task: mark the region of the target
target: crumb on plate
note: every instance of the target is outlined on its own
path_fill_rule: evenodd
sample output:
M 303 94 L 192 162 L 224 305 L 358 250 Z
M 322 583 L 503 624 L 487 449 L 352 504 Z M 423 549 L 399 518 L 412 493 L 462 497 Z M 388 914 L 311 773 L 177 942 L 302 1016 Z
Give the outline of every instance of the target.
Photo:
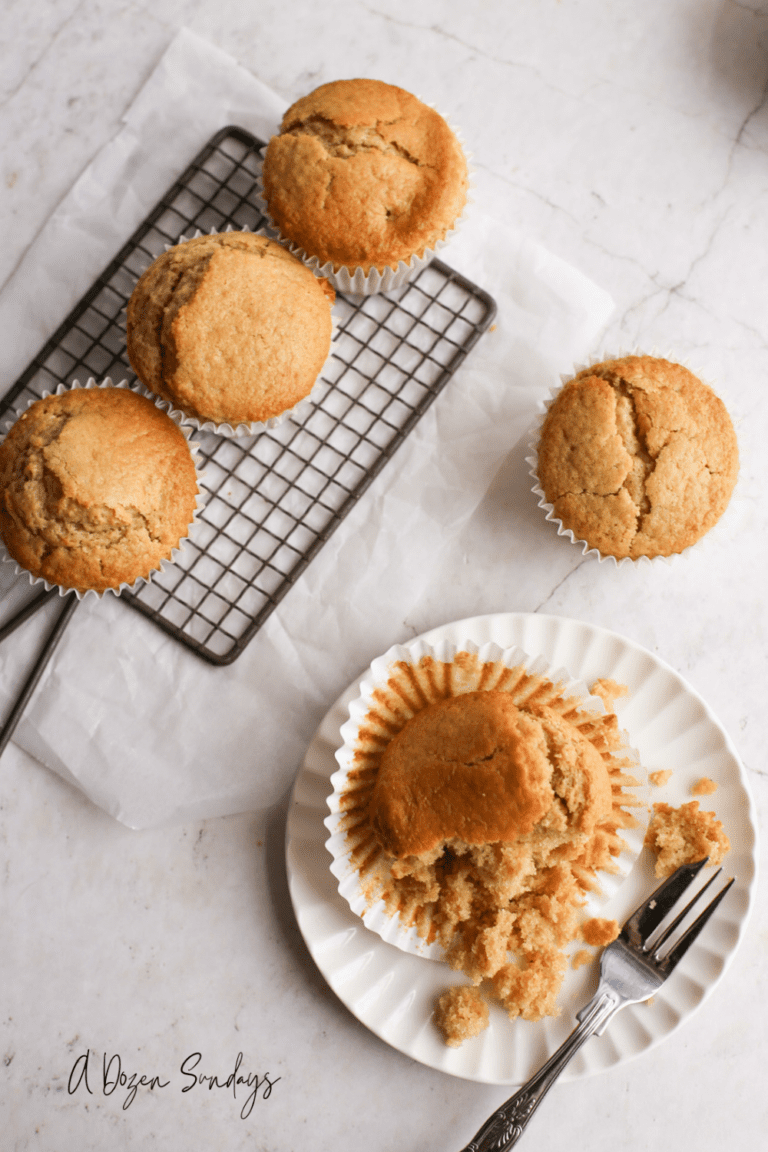
M 602 699 L 608 712 L 614 711 L 615 701 L 628 695 L 629 690 L 627 685 L 620 684 L 610 679 L 599 679 L 592 684 L 590 689 L 591 694 L 597 696 Z
M 655 803 L 645 838 L 645 844 L 656 856 L 655 875 L 660 878 L 670 875 L 681 865 L 696 862 L 708 856 L 710 866 L 719 865 L 730 847 L 730 842 L 714 812 L 700 812 L 698 801 L 694 800 L 675 808 L 663 802 Z
M 621 927 L 616 920 L 598 917 L 593 917 L 582 924 L 581 936 L 585 943 L 595 946 L 605 946 L 617 938 Z
M 454 986 L 442 993 L 438 1000 L 435 1011 L 435 1023 L 443 1035 L 446 1045 L 452 1047 L 459 1047 L 464 1041 L 475 1037 L 489 1025 L 489 1010 L 487 1004 L 475 986 Z
M 701 796 L 714 794 L 718 787 L 717 783 L 710 778 L 702 777 L 692 786 L 691 793 L 695 796 Z

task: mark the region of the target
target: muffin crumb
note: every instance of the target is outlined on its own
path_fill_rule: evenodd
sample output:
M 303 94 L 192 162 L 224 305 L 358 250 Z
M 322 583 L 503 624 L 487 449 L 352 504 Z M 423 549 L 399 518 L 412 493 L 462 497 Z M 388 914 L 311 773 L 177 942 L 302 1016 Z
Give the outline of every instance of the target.
M 717 783 L 710 778 L 702 777 L 693 786 L 691 790 L 692 795 L 697 796 L 711 795 L 715 793 L 718 787 Z
M 593 962 L 594 954 L 587 949 L 580 949 L 572 956 L 571 965 L 574 970 Z
M 565 974 L 567 963 L 565 954 L 557 948 L 545 948 L 540 951 L 531 951 L 518 960 L 503 965 L 495 974 L 492 981 L 493 990 L 511 1020 L 519 1017 L 527 1021 L 536 1022 L 546 1016 L 557 1017 L 561 1011 L 556 1001 Z
M 730 848 L 730 842 L 714 812 L 700 812 L 698 801 L 694 800 L 675 808 L 663 802 L 655 803 L 645 838 L 645 845 L 656 855 L 655 874 L 658 879 L 671 875 L 680 865 L 697 862 L 708 856 L 709 866 L 719 865 Z
M 591 694 L 595 695 L 602 699 L 607 711 L 612 712 L 615 708 L 615 701 L 628 695 L 629 690 L 627 685 L 620 684 L 613 680 L 609 679 L 599 679 L 594 682 L 590 688 Z
M 487 1028 L 489 1021 L 489 1007 L 475 986 L 454 986 L 442 993 L 437 1002 L 434 1018 L 447 1046 L 458 1048 L 466 1040 L 474 1038 Z
M 615 919 L 593 917 L 582 924 L 581 936 L 585 943 L 595 946 L 606 946 L 618 937 L 621 927 Z
M 649 773 L 649 780 L 651 784 L 657 787 L 661 787 L 667 784 L 673 775 L 673 771 L 670 769 L 664 769 Z

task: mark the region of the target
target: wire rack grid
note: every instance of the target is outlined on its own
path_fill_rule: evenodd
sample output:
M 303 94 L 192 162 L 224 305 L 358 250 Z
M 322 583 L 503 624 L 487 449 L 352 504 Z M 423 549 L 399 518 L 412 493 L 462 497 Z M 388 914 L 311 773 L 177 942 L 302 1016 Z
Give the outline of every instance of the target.
M 176 563 L 122 599 L 212 664 L 230 664 L 241 652 L 425 412 L 495 316 L 492 297 L 436 259 L 414 281 L 396 293 L 359 298 L 337 296 L 335 311 L 338 323 L 331 357 L 305 414 L 254 436 L 228 437 L 197 432 L 206 500 Z M 262 142 L 239 127 L 222 128 L 192 162 L 29 365 L 2 402 L 1 417 L 65 383 L 93 379 L 136 380 L 125 351 L 125 307 L 139 276 L 167 246 L 196 233 L 233 229 L 268 230 L 256 200 Z

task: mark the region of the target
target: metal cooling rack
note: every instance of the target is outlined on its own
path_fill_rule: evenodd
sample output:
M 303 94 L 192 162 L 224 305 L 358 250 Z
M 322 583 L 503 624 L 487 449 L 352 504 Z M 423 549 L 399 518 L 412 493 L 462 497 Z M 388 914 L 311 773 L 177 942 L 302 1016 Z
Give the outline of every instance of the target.
M 201 447 L 206 501 L 177 562 L 136 593 L 120 597 L 209 662 L 222 665 L 235 660 L 431 404 L 496 314 L 492 297 L 436 259 L 413 282 L 397 292 L 360 299 L 337 296 L 338 330 L 319 396 L 305 416 L 255 436 L 233 439 L 206 432 L 194 435 Z M 199 231 L 267 228 L 255 200 L 262 142 L 241 128 L 230 126 L 221 130 L 197 156 L 42 349 L 3 400 L 0 417 L 64 383 L 90 378 L 135 381 L 125 350 L 125 307 L 138 277 L 166 246 Z

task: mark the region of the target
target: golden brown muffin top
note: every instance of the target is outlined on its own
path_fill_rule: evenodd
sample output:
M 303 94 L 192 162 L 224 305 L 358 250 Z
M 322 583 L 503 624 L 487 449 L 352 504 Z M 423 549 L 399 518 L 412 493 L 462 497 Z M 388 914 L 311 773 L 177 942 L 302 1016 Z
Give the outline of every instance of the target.
M 369 819 L 383 850 L 398 858 L 422 855 L 453 839 L 472 845 L 512 841 L 531 834 L 542 821 L 551 821 L 553 812 L 574 832 L 590 834 L 610 813 L 612 802 L 607 768 L 596 748 L 562 716 L 543 706 L 530 712 L 519 709 L 504 691 L 476 691 L 442 700 L 416 713 L 386 747 L 371 798 Z
M 145 397 L 121 388 L 76 389 L 37 401 L 17 420 L 0 446 L 0 534 L 14 560 L 34 575 L 65 588 L 102 591 L 148 576 L 180 543 L 193 519 L 198 488 L 195 468 L 187 441 L 175 422 Z
M 310 392 L 331 348 L 333 292 L 327 281 L 316 278 L 301 262 L 277 242 L 256 234 L 236 232 L 199 237 L 172 247 L 154 261 L 139 280 L 129 302 L 127 314 L 127 348 L 130 362 L 141 382 L 154 393 L 202 421 L 236 424 L 264 421 L 291 408 Z
M 322 263 L 333 262 L 335 268 L 392 268 L 442 241 L 464 209 L 468 185 L 466 160 L 458 140 L 442 117 L 404 89 L 375 80 L 354 78 L 325 84 L 292 105 L 283 117 L 280 134 L 269 141 L 263 169 L 264 191 L 271 217 L 286 238 Z
M 716 523 L 728 505 L 738 475 L 738 448 L 734 430 L 726 408 L 713 390 L 680 364 L 647 356 L 632 356 L 598 364 L 582 371 L 566 384 L 549 408 L 540 434 L 538 473 L 540 485 L 564 526 L 603 554 L 617 557 L 664 556 L 679 552 L 697 541 Z

